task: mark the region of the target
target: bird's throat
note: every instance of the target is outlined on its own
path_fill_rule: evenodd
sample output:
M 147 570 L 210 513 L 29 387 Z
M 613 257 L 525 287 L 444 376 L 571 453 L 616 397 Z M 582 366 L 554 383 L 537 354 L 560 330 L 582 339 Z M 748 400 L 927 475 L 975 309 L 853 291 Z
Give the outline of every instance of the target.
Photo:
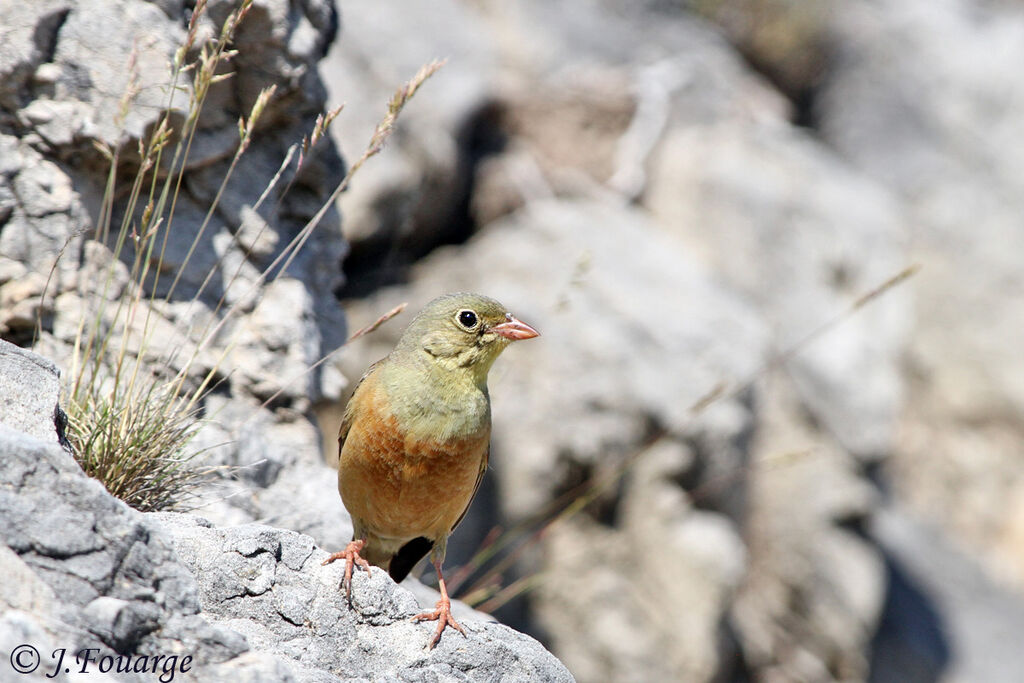
M 490 408 L 486 382 L 486 372 L 478 376 L 479 366 L 447 368 L 433 362 L 430 366 L 396 372 L 386 372 L 382 378 L 385 390 L 389 396 L 389 403 L 402 431 L 409 437 L 428 438 L 442 441 L 462 439 L 477 435 L 488 429 L 490 424 Z

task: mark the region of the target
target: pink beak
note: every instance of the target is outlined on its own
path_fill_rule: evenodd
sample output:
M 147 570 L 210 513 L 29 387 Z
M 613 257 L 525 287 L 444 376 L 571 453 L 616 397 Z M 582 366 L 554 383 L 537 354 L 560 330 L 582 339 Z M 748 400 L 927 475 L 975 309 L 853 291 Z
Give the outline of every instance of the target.
M 490 331 L 510 340 L 522 340 L 536 337 L 541 334 L 529 325 L 518 320 L 510 314 L 506 314 L 507 321 L 503 323 L 490 327 Z

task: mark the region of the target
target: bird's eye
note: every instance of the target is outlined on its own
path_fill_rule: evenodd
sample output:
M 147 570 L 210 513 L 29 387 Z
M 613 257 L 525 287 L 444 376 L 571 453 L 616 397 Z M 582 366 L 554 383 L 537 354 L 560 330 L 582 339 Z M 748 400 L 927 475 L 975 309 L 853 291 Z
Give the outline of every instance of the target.
M 476 314 L 470 310 L 461 310 L 457 316 L 458 321 L 465 329 L 472 329 L 477 323 L 478 319 Z

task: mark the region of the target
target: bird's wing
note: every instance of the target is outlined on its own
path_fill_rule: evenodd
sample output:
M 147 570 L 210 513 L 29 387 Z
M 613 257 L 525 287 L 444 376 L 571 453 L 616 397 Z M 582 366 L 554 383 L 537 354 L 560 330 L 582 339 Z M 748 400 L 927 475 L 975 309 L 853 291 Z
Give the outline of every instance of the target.
M 463 521 L 481 485 L 483 478 L 488 466 L 489 454 L 489 444 L 487 450 L 485 450 L 481 459 L 480 467 L 474 487 L 473 492 L 468 501 L 465 508 L 451 528 L 451 532 Z
M 355 407 L 356 403 L 353 399 L 363 383 L 377 368 L 384 359 L 381 359 L 371 365 L 358 381 L 352 394 L 347 402 L 339 432 L 338 440 L 339 444 L 339 457 L 351 427 L 354 420 L 356 411 Z

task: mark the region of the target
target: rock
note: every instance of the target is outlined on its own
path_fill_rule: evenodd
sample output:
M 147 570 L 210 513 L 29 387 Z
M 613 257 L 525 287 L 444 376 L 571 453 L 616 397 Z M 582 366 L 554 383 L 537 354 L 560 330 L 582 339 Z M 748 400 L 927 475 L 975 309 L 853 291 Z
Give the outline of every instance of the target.
M 835 3 L 807 3 L 796 0 L 727 0 L 714 4 L 687 2 L 691 11 L 715 23 L 754 69 L 764 74 L 799 107 L 806 109 L 814 100 L 814 95 L 828 75 L 833 53 L 829 32 L 831 28 L 830 18 Z M 795 112 L 797 121 L 805 125 L 813 122 L 813 111 L 799 111 Z
M 859 299 L 908 268 L 904 227 L 896 202 L 879 186 L 836 159 L 823 146 L 778 122 L 762 125 L 728 119 L 713 125 L 680 127 L 667 135 L 653 159 L 650 187 L 645 199 L 659 224 L 681 235 L 713 268 L 755 301 L 773 329 L 773 344 L 803 397 L 803 405 L 846 450 L 868 461 L 884 457 L 893 441 L 903 387 L 899 362 L 908 331 L 909 292 L 906 286 L 885 293 L 859 310 L 853 309 Z M 818 338 L 818 330 L 837 321 Z
M 32 273 L 0 286 L 0 309 L 4 318 L 0 322 L 0 332 L 10 336 L 13 332 L 34 329 L 37 323 L 41 324 L 52 312 L 44 303 L 44 297 L 47 281 L 41 274 Z
M 624 486 L 620 524 L 614 530 L 583 518 L 554 528 L 545 549 L 548 580 L 543 583 L 536 599 L 545 605 L 539 615 L 545 628 L 552 634 L 553 646 L 580 679 L 709 680 L 728 667 L 735 656 L 735 643 L 725 636 L 722 617 L 743 577 L 746 550 L 735 525 L 724 515 L 694 509 L 673 479 L 689 455 L 675 442 L 659 443 L 636 462 Z M 603 608 L 596 614 L 585 605 L 600 604 Z M 603 560 L 595 565 L 588 558 L 596 556 Z M 687 605 L 685 612 L 678 611 L 679 605 Z
M 495 445 L 491 457 L 496 467 L 503 468 L 502 499 L 516 518 L 527 515 L 548 499 L 555 484 L 550 475 L 565 451 L 581 461 L 594 464 L 611 451 L 622 459 L 651 427 L 645 420 L 680 436 L 695 428 L 691 407 L 718 384 L 744 377 L 755 368 L 763 331 L 739 301 L 724 294 L 698 265 L 687 259 L 679 243 L 658 234 L 639 212 L 588 202 L 539 202 L 489 230 L 467 250 L 442 250 L 417 267 L 414 286 L 371 297 L 353 313 L 368 322 L 400 301 L 411 300 L 410 313 L 441 291 L 485 290 L 541 331 L 545 343 L 512 348 L 491 376 Z M 346 361 L 353 371 L 384 355 L 394 344 L 403 325 L 397 320 L 373 335 L 370 348 Z M 741 433 L 748 414 L 742 406 L 725 401 L 716 410 L 721 428 Z M 622 259 L 619 238 L 634 234 L 629 259 Z M 679 378 L 672 386 L 656 380 L 659 371 Z M 673 365 L 657 369 L 646 362 L 653 356 Z M 550 420 L 579 425 L 571 429 L 551 429 Z M 658 312 L 650 312 L 644 302 L 661 300 Z M 507 453 L 498 444 L 515 440 L 516 448 Z M 663 292 L 686 292 L 686 296 L 664 298 Z M 697 353 L 700 363 L 686 362 Z
M 0 332 L 6 340 L 28 344 L 32 342 L 37 321 L 47 330 L 54 324 L 52 305 L 56 294 L 74 286 L 77 281 L 77 256 L 82 244 L 82 227 L 89 223 L 81 197 L 73 191 L 70 177 L 58 166 L 30 147 L 26 140 L 0 133 L 0 235 L 0 270 L 7 271 L 0 293 Z
M 491 470 L 467 520 L 451 540 L 449 572 L 475 553 L 491 526 L 531 528 L 506 579 L 535 587 L 501 616 L 543 636 L 582 680 L 875 680 L 918 677 L 1012 678 L 1014 658 L 999 648 L 1000 628 L 1013 629 L 1015 599 L 942 550 L 944 537 L 891 534 L 871 523 L 890 490 L 965 539 L 994 576 L 1019 581 L 1024 505 L 1018 442 L 1024 372 L 1019 366 L 1020 116 L 1021 9 L 1011 3 L 927 2 L 826 3 L 812 8 L 787 0 L 675 4 L 613 0 L 471 4 L 345 4 L 346 34 L 324 65 L 333 102 L 348 104 L 332 132 L 354 162 L 396 86 L 437 55 L 452 58 L 411 102 L 386 152 L 360 171 L 344 199 L 352 242 L 348 285 L 353 323 L 359 327 L 405 299 L 413 310 L 441 292 L 467 288 L 494 295 L 543 332 L 540 340 L 512 348 L 492 373 L 495 425 Z M 30 637 L 51 648 L 80 638 L 136 652 L 165 645 L 206 652 L 201 676 L 280 680 L 333 680 L 355 651 L 318 642 L 304 623 L 355 636 L 380 653 L 379 633 L 426 634 L 401 620 L 415 607 L 409 593 L 358 573 L 355 614 L 336 595 L 338 567 L 317 569 L 318 547 L 337 550 L 352 533 L 309 416 L 315 405 L 330 461 L 335 445 L 328 403 L 392 346 L 402 319 L 347 347 L 338 366 L 305 375 L 303 369 L 343 341 L 346 330 L 335 299 L 344 247 L 331 214 L 301 257 L 268 286 L 260 276 L 341 178 L 341 159 L 328 148 L 284 175 L 290 193 L 257 207 L 255 196 L 277 172 L 286 147 L 306 132 L 325 101 L 315 66 L 336 28 L 330 3 L 260 0 L 251 13 L 231 79 L 216 87 L 186 175 L 165 265 L 182 275 L 171 301 L 159 309 L 152 359 L 198 346 L 185 330 L 217 325 L 221 297 L 235 312 L 188 373 L 200 382 L 232 339 L 196 441 L 210 464 L 239 468 L 203 496 L 205 524 L 187 517 L 145 517 L 147 558 L 175 545 L 200 572 L 186 610 L 95 587 L 110 570 L 106 552 L 80 540 L 86 521 L 107 516 L 61 504 L 28 542 L 18 536 L 32 512 L 7 525 L 13 543 L 36 543 L 44 555 L 0 553 L 17 586 L 1 590 L 0 642 L 7 649 Z M 185 27 L 181 3 L 39 2 L 7 11 L 15 20 L 0 53 L 0 335 L 27 345 L 40 318 L 38 347 L 63 362 L 88 299 L 89 264 L 110 262 L 107 246 L 82 242 L 103 184 L 92 142 L 120 142 L 110 119 L 130 70 L 91 76 L 113 89 L 93 94 L 83 76 L 97 63 L 129 64 L 131 35 L 156 34 L 138 69 L 148 75 Z M 195 253 L 187 254 L 230 163 L 237 120 L 267 79 L 279 85 L 255 142 L 224 192 Z M 417 673 L 402 667 L 428 661 L 402 644 L 398 659 L 363 670 L 366 677 L 465 676 L 451 661 Z M 78 586 L 81 600 L 60 611 L 49 576 Z M 156 118 L 144 107 L 127 120 L 129 148 Z M 914 262 L 921 274 L 875 298 L 870 292 Z M 560 495 L 578 502 L 574 515 L 542 528 Z M 200 35 L 214 34 L 231 3 L 214 1 Z M 90 34 L 114 13 L 123 20 L 103 46 Z M 119 295 L 131 287 L 125 267 L 110 282 Z M 522 653 L 515 672 L 547 670 Z M 472 631 L 494 653 L 490 625 Z M 124 520 L 109 525 L 141 542 Z M 413 582 L 424 607 L 435 597 Z M 602 482 L 585 502 L 579 487 Z
M 572 681 L 570 673 L 536 641 L 499 624 L 466 622 L 469 640 L 447 634 L 435 651 L 425 650 L 433 625 L 415 625 L 407 618 L 420 610 L 414 597 L 377 569 L 370 577 L 358 573 L 351 609 L 339 587 L 343 566 L 320 567 L 326 555 L 308 536 L 256 524 L 221 530 L 191 515 L 165 513 L 142 515 L 111 497 L 98 482 L 85 476 L 68 453 L 49 436 L 46 442 L 3 424 L 0 431 L 0 566 L 8 580 L 0 590 L 0 650 L 8 660 L 19 645 L 30 644 L 47 654 L 66 648 L 68 661 L 85 648 L 97 668 L 102 658 L 176 657 L 196 681 L 215 681 L 237 675 L 243 680 L 333 680 L 363 677 L 384 680 L 430 672 L 437 677 L 491 678 L 502 675 L 535 680 Z M 18 385 L 14 393 L 33 393 L 34 385 Z M 56 380 L 54 368 L 38 369 Z M 147 680 L 141 674 L 126 676 L 124 680 Z M 4 362 L 1 372 L 19 366 Z M 73 666 L 92 667 L 88 659 Z M 60 666 L 43 658 L 44 667 Z
M 0 640 L 8 647 L 20 634 L 46 653 L 63 646 L 73 653 L 85 647 L 101 648 L 104 653 L 140 655 L 184 651 L 191 655 L 198 666 L 214 665 L 248 649 L 243 638 L 229 631 L 208 626 L 198 615 L 197 594 L 192 576 L 175 558 L 170 546 L 141 516 L 107 494 L 99 483 L 86 477 L 65 450 L 4 426 L 0 428 L 0 449 L 4 454 L 0 468 L 0 504 L 5 575 L 24 575 L 26 589 L 3 599 L 17 611 L 6 614 Z
M 334 35 L 332 4 L 325 1 L 306 2 L 294 13 L 288 0 L 255 3 L 247 18 L 254 30 L 242 30 L 234 42 L 244 48 L 232 63 L 232 77 L 215 86 L 186 164 L 185 188 L 175 205 L 174 235 L 163 251 L 163 268 L 182 271 L 155 284 L 158 295 L 176 294 L 158 315 L 180 325 L 176 304 L 200 295 L 207 310 L 214 310 L 221 295 L 251 308 L 263 297 L 256 279 L 320 206 L 310 196 L 325 198 L 340 178 L 341 160 L 328 142 L 307 155 L 302 169 L 285 172 L 293 191 L 259 209 L 254 208 L 260 192 L 277 172 L 289 145 L 300 139 L 322 108 L 325 94 L 313 67 Z M 73 288 L 72 274 L 87 266 L 96 249 L 81 253 L 81 239 L 91 222 L 82 205 L 98 206 L 107 177 L 93 143 L 113 149 L 122 144 L 130 157 L 138 140 L 155 124 L 164 107 L 169 60 L 184 37 L 184 7 L 128 0 L 106 0 L 98 3 L 45 3 L 25 12 L 24 24 L 34 26 L 34 45 L 19 62 L 28 74 L 42 68 L 43 76 L 26 80 L 21 95 L 4 106 L 20 123 L 19 138 L 3 138 L 5 166 L 0 177 L 0 205 L 8 205 L 0 252 L 44 275 L 59 264 L 49 292 L 51 300 Z M 330 213 L 309 239 L 308 250 L 293 261 L 288 272 L 313 293 L 302 305 L 275 311 L 277 331 L 300 329 L 303 318 L 314 326 L 301 335 L 304 343 L 292 350 L 302 355 L 304 369 L 344 337 L 344 321 L 332 291 L 341 284 L 339 263 L 346 247 L 338 235 L 338 216 Z M 257 130 L 258 142 L 238 161 L 237 180 L 222 188 L 217 218 L 201 229 L 237 146 L 237 118 L 247 116 L 260 88 L 277 84 L 277 97 L 270 99 Z M 217 33 L 231 3 L 212 3 L 198 24 L 198 38 Z M 124 92 L 132 78 L 141 84 L 122 122 L 118 120 Z M 321 396 L 315 371 L 306 386 L 292 387 L 289 396 Z M 176 90 L 169 109 L 183 112 L 188 96 Z M 77 328 L 58 319 L 46 322 L 43 330 Z M 255 342 L 241 358 L 267 358 Z M 258 222 L 277 237 L 251 232 Z M 15 202 L 5 202 L 3 189 L 10 186 Z M 272 37 L 254 26 L 272 26 Z M 119 256 L 131 263 L 130 247 Z M 283 371 L 294 376 L 295 367 Z
M 0 395 L 4 396 L 3 408 L 0 412 L 0 423 L 11 429 L 51 443 L 63 442 L 64 437 L 63 430 L 66 419 L 58 404 L 60 389 L 59 372 L 52 362 L 43 357 L 0 339 Z
M 1024 602 L 1019 593 L 996 584 L 979 566 L 976 556 L 954 541 L 942 530 L 922 519 L 902 505 L 888 505 L 874 520 L 871 533 L 885 550 L 890 573 L 894 576 L 890 589 L 895 593 L 894 609 L 887 610 L 873 648 L 874 661 L 873 680 L 946 680 L 1014 681 L 1024 662 L 1013 635 L 1024 629 Z
M 294 484 L 312 471 L 310 493 L 330 504 L 331 514 L 317 519 L 318 507 L 293 517 L 294 525 L 315 527 L 338 543 L 348 531 L 330 470 L 320 463 L 316 430 L 307 416 L 312 402 L 337 395 L 342 383 L 336 373 L 324 381 L 306 369 L 345 337 L 345 325 L 334 292 L 341 283 L 340 262 L 345 249 L 336 212 L 329 211 L 297 257 L 263 283 L 263 273 L 300 232 L 341 178 L 342 161 L 329 141 L 304 157 L 302 168 L 284 168 L 277 194 L 257 208 L 259 194 L 277 174 L 288 147 L 309 132 L 325 100 L 316 65 L 335 33 L 335 15 L 331 2 L 257 1 L 235 39 L 230 78 L 214 86 L 188 160 L 173 220 L 161 222 L 157 242 L 169 237 L 163 261 L 145 283 L 162 303 L 143 297 L 130 323 L 113 317 L 108 297 L 134 296 L 131 248 L 114 255 L 115 239 L 106 244 L 85 240 L 101 202 L 107 170 L 93 146 L 122 147 L 127 161 L 165 105 L 166 69 L 187 24 L 182 3 L 106 0 L 98 3 L 44 3 L 19 12 L 17 35 L 0 47 L 3 117 L 15 135 L 0 135 L 0 241 L 4 335 L 28 343 L 35 311 L 45 312 L 38 346 L 67 361 L 83 315 L 99 317 L 119 346 L 124 326 L 152 336 L 126 335 L 127 351 L 150 361 L 162 372 L 182 370 L 198 384 L 208 372 L 218 388 L 201 405 L 210 426 L 197 443 L 213 446 L 208 462 L 238 467 L 244 493 L 217 509 L 241 522 L 265 516 L 259 497 L 294 502 Z M 196 680 L 335 680 L 335 675 L 313 663 L 252 650 L 241 632 L 212 623 L 200 614 L 201 588 L 179 561 L 161 527 L 110 498 L 98 483 L 85 477 L 67 454 L 4 426 L 0 494 L 6 576 L 39 576 L 3 599 L 24 612 L 5 614 L 0 641 L 12 647 L 30 634 L 52 653 L 55 642 L 136 656 L 173 652 L 192 655 Z M 267 532 L 279 544 L 272 530 L 230 540 L 230 547 L 253 556 L 256 568 L 241 567 L 238 577 L 218 572 L 219 588 L 254 598 L 282 591 L 287 569 L 294 574 L 272 620 L 263 625 L 239 612 L 226 618 L 257 642 L 288 617 L 302 624 L 309 596 L 322 592 L 325 618 L 351 636 L 374 625 L 358 624 L 337 590 L 337 566 L 330 587 L 304 588 L 298 573 L 312 552 L 312 539 L 291 534 L 280 558 L 261 550 Z M 475 669 L 529 671 L 536 677 L 566 680 L 570 675 L 535 642 L 491 623 L 477 629 L 484 645 L 476 650 L 446 639 L 457 652 L 445 661 L 407 640 L 409 665 L 457 677 Z M 382 575 L 371 597 L 383 606 L 374 618 L 408 637 L 430 628 L 406 623 L 416 600 Z M 279 87 L 263 114 L 252 146 L 239 162 L 233 179 L 222 188 L 237 139 L 236 120 L 246 115 L 260 90 L 271 83 Z M 370 662 L 355 643 L 338 674 L 388 677 L 371 670 L 398 671 L 388 658 L 357 670 L 356 661 Z M 197 27 L 199 38 L 216 34 L 234 3 L 212 1 Z M 126 84 L 137 77 L 141 91 L 123 121 L 116 120 Z M 170 103 L 173 124 L 187 101 L 187 86 Z M 48 408 L 46 435 L 52 440 L 54 401 L 42 396 L 38 405 Z M 396 649 L 386 638 L 372 637 L 381 656 Z M 55 375 L 39 386 L 57 388 Z M 30 421 L 41 419 L 35 401 Z
M 936 4 L 924 2 L 883 2 L 871 8 L 859 3 L 837 3 L 833 22 L 838 55 L 817 105 L 823 138 L 868 175 L 889 186 L 904 206 L 913 237 L 911 257 L 923 266 L 911 285 L 916 302 L 906 359 L 908 383 L 906 405 L 895 452 L 887 467 L 897 493 L 976 550 L 990 572 L 1017 586 L 1024 586 L 1024 466 L 1018 454 L 1024 396 L 1024 369 L 1020 349 L 1022 270 L 1020 216 L 1024 208 L 1024 153 L 1019 143 L 1024 131 L 1020 111 L 1024 86 L 1014 75 L 1024 56 L 1024 13 L 1018 4 L 951 1 Z
M 375 569 L 369 577 L 357 570 L 350 609 L 340 586 L 344 565 L 320 566 L 327 553 L 314 547 L 310 537 L 259 525 L 248 525 L 231 529 L 214 529 L 195 517 L 170 513 L 154 513 L 148 516 L 174 537 L 176 551 L 199 579 L 199 598 L 205 614 L 215 622 L 244 633 L 252 647 L 296 662 L 302 667 L 352 677 L 392 680 L 427 670 L 440 677 L 465 677 L 476 680 L 502 676 L 543 681 L 573 680 L 567 671 L 536 642 L 499 624 L 466 621 L 468 640 L 446 633 L 433 652 L 425 649 L 434 625 L 413 624 L 408 618 L 421 609 L 411 594 L 393 584 L 383 571 Z
M 218 389 L 197 405 L 206 416 L 215 416 L 220 435 L 246 433 L 246 449 L 220 448 L 221 465 L 242 466 L 246 483 L 267 487 L 303 447 L 318 448 L 309 406 L 323 398 L 336 398 L 343 384 L 336 373 L 308 369 L 345 338 L 345 321 L 334 292 L 342 283 L 340 263 L 346 249 L 337 212 L 329 210 L 285 272 L 265 272 L 302 230 L 342 177 L 343 163 L 329 139 L 306 154 L 301 167 L 280 168 L 290 146 L 309 133 L 326 97 L 315 66 L 335 34 L 336 18 L 331 2 L 256 1 L 234 42 L 239 52 L 224 80 L 213 86 L 187 160 L 172 220 L 166 215 L 155 238 L 163 255 L 145 283 L 156 300 L 141 295 L 130 314 L 108 303 L 137 294 L 131 242 L 118 252 L 114 235 L 104 243 L 93 240 L 107 177 L 106 161 L 94 147 L 121 151 L 121 181 L 127 184 L 138 142 L 151 132 L 165 106 L 171 108 L 171 125 L 180 125 L 188 101 L 189 78 L 167 103 L 168 69 L 190 16 L 182 3 L 105 0 L 98 2 L 43 3 L 18 11 L 19 26 L 32 27 L 0 47 L 0 68 L 5 75 L 2 115 L 11 125 L 0 137 L 0 330 L 5 339 L 42 350 L 68 367 L 83 317 L 110 331 L 109 351 L 143 357 L 159 381 L 180 371 L 188 377 L 186 391 L 204 384 Z M 228 176 L 238 138 L 237 118 L 247 117 L 261 87 L 277 85 L 256 129 L 253 143 Z M 198 41 L 217 35 L 233 3 L 212 1 L 196 25 Z M 119 121 L 126 87 L 134 78 L 139 90 Z M 258 206 L 259 196 L 280 170 L 278 189 Z M 115 234 L 125 208 L 116 200 L 110 220 Z M 238 409 L 220 409 L 237 400 Z
M 44 128 L 36 133 L 53 143 L 67 141 L 80 146 L 85 139 L 92 138 L 114 147 L 121 143 L 122 133 L 139 139 L 165 105 L 169 94 L 159 88 L 141 88 L 135 97 L 138 106 L 132 107 L 121 122 L 122 99 L 134 77 L 142 84 L 164 83 L 167 79 L 168 58 L 185 37 L 184 24 L 175 24 L 156 4 L 135 2 L 131 0 L 100 0 L 89 5 L 88 10 L 79 2 L 68 3 L 61 20 L 50 34 L 37 36 L 37 40 L 47 40 L 50 61 L 56 68 L 52 97 L 37 100 L 31 106 L 38 108 L 41 102 L 58 101 L 60 105 L 50 106 Z M 172 93 L 174 108 L 185 107 L 185 93 Z
M 906 342 L 909 292 L 897 288 L 863 306 L 858 299 L 907 268 L 906 239 L 899 198 L 788 121 L 803 114 L 745 65 L 743 59 L 692 17 L 657 3 L 523 3 L 485 8 L 506 72 L 491 82 L 496 102 L 487 130 L 504 139 L 477 168 L 469 207 L 478 232 L 463 246 L 439 249 L 409 270 L 409 285 L 382 290 L 349 308 L 355 325 L 365 324 L 403 300 L 414 310 L 439 293 L 468 288 L 493 295 L 543 332 L 536 344 L 514 347 L 492 372 L 494 494 L 481 493 L 469 516 L 482 530 L 459 529 L 451 540 L 452 556 L 470 557 L 491 526 L 552 517 L 553 501 L 589 480 L 609 482 L 577 516 L 544 529 L 543 542 L 525 541 L 522 566 L 546 568 L 521 624 L 549 636 L 557 654 L 582 678 L 718 680 L 737 676 L 821 679 L 860 679 L 868 674 L 867 650 L 885 597 L 883 562 L 872 542 L 852 533 L 878 501 L 862 469 L 884 458 L 892 446 L 902 400 L 901 353 Z M 397 320 L 347 350 L 341 368 L 351 380 L 391 348 L 402 326 Z M 684 582 L 668 580 L 659 559 L 687 576 Z M 794 89 L 809 88 L 811 75 L 794 70 Z M 672 658 L 663 655 L 680 640 L 691 646 Z M 822 326 L 829 334 L 805 343 Z M 596 568 L 585 557 L 606 558 Z
M 0 106 L 7 109 L 17 106 L 33 74 L 46 59 L 53 46 L 55 34 L 65 19 L 73 3 L 69 0 L 35 3 L 31 5 L 5 4 L 3 8 L 5 22 L 12 30 L 7 34 L 0 64 Z

